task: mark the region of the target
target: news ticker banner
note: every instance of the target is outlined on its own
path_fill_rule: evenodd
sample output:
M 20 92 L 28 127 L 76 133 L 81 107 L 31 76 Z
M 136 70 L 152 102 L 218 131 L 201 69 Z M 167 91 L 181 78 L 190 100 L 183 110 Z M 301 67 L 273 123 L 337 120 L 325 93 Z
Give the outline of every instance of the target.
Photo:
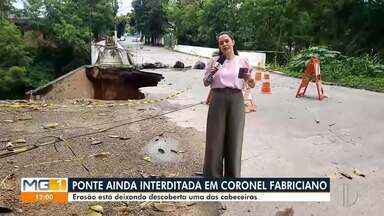
M 102 202 L 155 201 L 237 201 L 298 201 L 313 202 L 330 201 L 330 178 L 21 178 L 21 200 L 24 202 L 52 202 L 59 203 L 95 201 Z

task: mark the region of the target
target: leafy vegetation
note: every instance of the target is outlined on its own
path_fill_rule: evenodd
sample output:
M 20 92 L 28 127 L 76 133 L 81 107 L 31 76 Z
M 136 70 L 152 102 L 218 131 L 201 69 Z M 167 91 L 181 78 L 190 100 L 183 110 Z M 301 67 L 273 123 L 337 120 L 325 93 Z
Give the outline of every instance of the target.
M 215 0 L 177 0 L 169 1 L 164 9 L 167 15 L 167 21 L 174 24 L 175 34 L 180 44 L 198 45 L 216 47 L 215 36 L 222 31 L 232 31 L 237 39 L 238 48 L 252 50 L 277 51 L 291 54 L 312 46 L 326 46 L 333 50 L 337 50 L 348 55 L 354 56 L 366 53 L 384 55 L 384 41 L 382 35 L 384 31 L 384 2 L 375 0 L 341 0 L 337 1 L 325 0 L 234 0 L 229 1 Z
M 323 76 L 325 80 L 349 86 L 366 88 L 383 92 L 384 87 L 383 83 L 384 29 L 384 1 L 372 0 L 224 0 L 134 0 L 132 4 L 134 11 L 127 16 L 116 18 L 117 8 L 117 0 L 29 0 L 24 10 L 16 10 L 11 6 L 16 0 L 0 0 L 0 7 L 0 99 L 22 97 L 26 91 L 89 62 L 90 56 L 90 43 L 92 39 L 99 40 L 105 35 L 111 35 L 117 24 L 119 37 L 125 32 L 126 24 L 130 25 L 129 31 L 142 32 L 147 44 L 158 45 L 163 37 L 168 44 L 182 44 L 217 47 L 215 35 L 222 31 L 231 31 L 235 34 L 237 48 L 245 50 L 258 50 L 267 51 L 267 60 L 276 64 L 284 71 L 292 75 L 299 75 L 303 69 L 307 56 L 316 51 L 321 56 Z
M 166 0 L 135 0 L 131 3 L 134 9 L 134 23 L 137 31 L 140 31 L 145 38 L 146 44 L 159 45 L 161 37 L 166 31 L 168 24 L 164 8 L 167 2 Z
M 325 81 L 341 85 L 358 88 L 362 88 L 377 91 L 384 91 L 384 65 L 379 60 L 377 56 L 364 55 L 360 57 L 350 57 L 342 55 L 340 52 L 330 50 L 324 47 L 311 47 L 291 57 L 286 67 L 281 67 L 278 69 L 292 76 L 299 77 L 301 76 L 309 59 L 310 59 L 313 54 L 317 54 L 319 56 L 321 68 L 322 78 Z
M 0 18 L 4 18 L 7 17 L 12 10 L 13 9 L 12 4 L 13 2 L 14 4 L 15 0 L 1 0 L 0 3 Z
M 348 86 L 363 88 L 384 92 L 383 77 L 384 38 L 381 36 L 384 31 L 384 1 L 370 0 L 341 0 L 337 1 L 325 0 L 236 0 L 232 1 L 212 0 L 178 0 L 167 2 L 167 6 L 164 8 L 167 15 L 167 21 L 173 24 L 174 34 L 180 44 L 217 47 L 215 36 L 222 31 L 233 31 L 236 40 L 237 48 L 245 50 L 258 50 L 267 51 L 267 61 L 278 66 L 287 73 L 297 76 L 301 75 L 307 58 L 314 52 L 320 55 L 324 80 Z
M 0 22 L 0 60 L 0 99 L 7 99 L 22 98 L 25 91 L 46 83 L 56 77 L 66 73 L 80 66 L 90 62 L 90 45 L 91 39 L 99 39 L 104 35 L 108 35 L 112 34 L 115 27 L 114 21 L 117 10 L 117 1 L 101 0 L 95 0 L 91 1 L 87 0 L 68 1 L 56 0 L 29 0 L 24 10 L 17 12 L 23 16 L 14 17 L 11 19 L 7 19 L 10 14 L 15 14 L 16 10 L 12 6 L 13 0 L 2 0 L 0 4 L 1 19 Z
M 53 0 L 47 1 L 37 0 L 28 0 L 28 4 L 25 10 L 25 15 L 32 24 L 33 29 L 44 33 L 45 43 L 40 44 L 41 52 L 44 56 L 44 59 L 49 59 L 49 61 L 54 63 L 54 69 L 59 76 L 81 65 L 89 63 L 90 53 L 90 42 L 93 37 L 97 40 L 103 35 L 110 34 L 114 31 L 114 23 L 117 1 L 99 0 L 90 1 L 86 0 L 69 1 Z

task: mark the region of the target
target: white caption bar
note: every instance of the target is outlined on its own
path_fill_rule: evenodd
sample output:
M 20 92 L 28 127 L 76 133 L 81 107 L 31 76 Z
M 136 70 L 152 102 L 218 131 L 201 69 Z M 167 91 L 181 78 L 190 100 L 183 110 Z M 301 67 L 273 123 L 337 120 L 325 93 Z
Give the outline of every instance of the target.
M 315 193 L 289 192 L 283 193 L 279 192 L 261 193 L 214 193 L 210 192 L 202 193 L 178 192 L 159 192 L 155 193 L 147 192 L 136 192 L 132 193 L 120 192 L 75 192 L 77 193 L 70 192 L 68 195 L 68 202 L 91 202 L 96 201 L 100 202 L 141 201 L 171 201 L 175 202 L 194 201 L 266 201 L 300 202 L 326 202 L 330 201 L 330 193 Z

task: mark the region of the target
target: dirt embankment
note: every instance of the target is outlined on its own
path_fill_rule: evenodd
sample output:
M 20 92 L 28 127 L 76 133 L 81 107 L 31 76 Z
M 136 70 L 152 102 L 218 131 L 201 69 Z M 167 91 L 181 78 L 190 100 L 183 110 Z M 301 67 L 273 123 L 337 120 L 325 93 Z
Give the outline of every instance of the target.
M 11 153 L 10 149 L 19 149 L 22 153 L 9 156 L 0 156 L 0 207 L 9 208 L 14 215 L 85 215 L 89 206 L 96 203 L 78 203 L 62 205 L 54 204 L 27 204 L 19 202 L 20 186 L 20 178 L 25 177 L 138 177 L 157 176 L 178 177 L 194 176 L 196 172 L 201 171 L 204 142 L 203 134 L 191 128 L 178 127 L 163 116 L 152 118 L 151 117 L 179 107 L 172 106 L 165 101 L 153 103 L 144 100 L 138 101 L 122 101 L 70 100 L 59 104 L 39 102 L 30 103 L 22 102 L 0 102 L 0 154 Z M 99 203 L 104 209 L 104 215 L 214 215 L 218 213 L 219 203 L 170 203 L 166 209 L 159 209 L 157 203 Z M 23 150 L 32 148 L 34 144 L 40 146 L 25 152 Z M 55 144 L 40 145 L 44 143 L 49 143 L 58 140 Z

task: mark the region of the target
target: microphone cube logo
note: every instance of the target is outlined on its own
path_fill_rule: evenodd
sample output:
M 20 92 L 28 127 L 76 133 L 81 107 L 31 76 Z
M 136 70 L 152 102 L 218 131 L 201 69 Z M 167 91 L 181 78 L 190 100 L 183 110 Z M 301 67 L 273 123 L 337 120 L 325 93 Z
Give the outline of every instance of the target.
M 21 178 L 21 201 L 26 202 L 34 202 L 32 203 L 41 202 L 47 202 L 64 203 L 68 203 L 68 178 Z
M 22 188 L 21 189 L 22 192 L 67 192 L 67 190 L 68 182 L 66 178 L 22 178 L 21 183 Z

